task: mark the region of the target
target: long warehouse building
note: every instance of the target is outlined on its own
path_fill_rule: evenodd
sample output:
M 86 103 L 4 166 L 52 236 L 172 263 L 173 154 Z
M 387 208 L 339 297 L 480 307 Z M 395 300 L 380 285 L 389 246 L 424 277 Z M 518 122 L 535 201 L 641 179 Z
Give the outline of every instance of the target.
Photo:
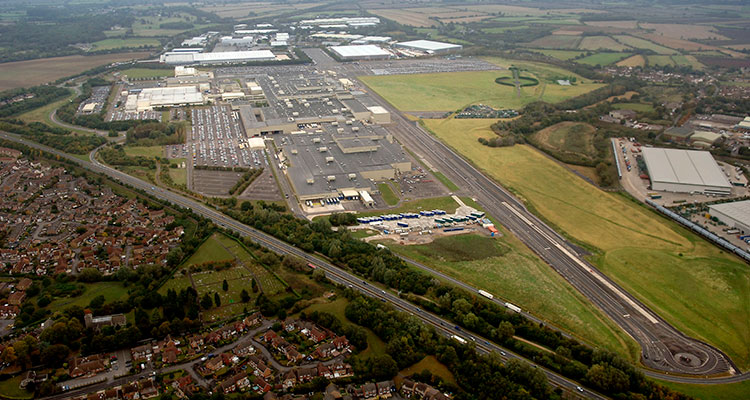
M 717 195 L 730 195 L 732 186 L 717 163 L 709 152 L 689 150 L 643 147 L 643 155 L 650 177 L 652 190 L 683 193 L 689 193 L 694 192 Z
M 330 47 L 331 51 L 342 60 L 381 60 L 390 58 L 393 54 L 375 45 L 350 45 L 348 46 L 334 46 Z
M 709 205 L 709 214 L 716 217 L 729 226 L 740 230 L 742 235 L 750 233 L 750 200 L 744 200 L 746 201 L 741 201 L 718 204 Z
M 277 57 L 269 50 L 256 50 L 252 51 L 234 51 L 222 52 L 200 53 L 181 53 L 169 52 L 162 55 L 160 61 L 167 64 L 176 65 L 209 64 L 238 63 L 260 61 L 273 61 Z

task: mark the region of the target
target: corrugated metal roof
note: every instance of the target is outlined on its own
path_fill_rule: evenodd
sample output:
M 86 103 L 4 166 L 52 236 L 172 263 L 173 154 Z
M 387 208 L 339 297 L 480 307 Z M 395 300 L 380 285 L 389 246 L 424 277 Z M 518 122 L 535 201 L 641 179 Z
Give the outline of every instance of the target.
M 710 153 L 706 151 L 700 151 L 643 147 L 643 155 L 652 181 L 667 183 L 672 183 L 731 188 L 731 185 Z
M 334 46 L 330 49 L 341 57 L 345 58 L 356 57 L 387 56 L 391 54 L 376 45 L 356 45 L 352 46 Z
M 711 211 L 715 210 L 745 225 L 750 226 L 750 200 L 741 201 L 710 205 L 709 208 Z

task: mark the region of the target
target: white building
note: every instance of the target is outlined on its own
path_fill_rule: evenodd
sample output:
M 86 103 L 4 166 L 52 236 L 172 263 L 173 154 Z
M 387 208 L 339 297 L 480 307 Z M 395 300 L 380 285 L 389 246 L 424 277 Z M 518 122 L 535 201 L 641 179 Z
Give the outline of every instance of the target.
M 387 59 L 391 57 L 391 53 L 375 45 L 353 45 L 349 46 L 333 46 L 329 49 L 342 60 L 374 60 Z
M 397 48 L 420 51 L 429 54 L 442 54 L 460 51 L 463 47 L 461 45 L 427 40 L 414 40 L 416 41 L 401 42 L 394 45 Z
M 180 87 L 170 87 L 148 88 L 140 90 L 140 92 L 131 94 L 127 96 L 125 111 L 130 112 L 135 112 L 148 111 L 158 107 L 166 107 L 204 104 L 204 97 L 196 86 L 184 86 Z
M 160 61 L 167 64 L 178 65 L 205 64 L 237 63 L 259 61 L 273 61 L 277 57 L 269 50 L 255 50 L 253 51 L 237 51 L 223 52 L 201 53 L 167 53 L 162 56 Z
M 709 214 L 716 217 L 729 226 L 740 230 L 742 234 L 750 233 L 750 200 L 744 200 L 746 201 L 741 201 L 719 204 L 709 205 Z
M 706 151 L 701 151 L 643 147 L 643 155 L 651 181 L 651 190 L 684 193 L 695 192 L 709 194 L 730 195 L 732 186 L 711 154 Z

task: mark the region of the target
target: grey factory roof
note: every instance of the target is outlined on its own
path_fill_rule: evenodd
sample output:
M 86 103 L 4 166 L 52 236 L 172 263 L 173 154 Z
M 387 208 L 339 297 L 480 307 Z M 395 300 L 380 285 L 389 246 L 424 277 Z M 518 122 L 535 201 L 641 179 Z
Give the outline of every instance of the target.
M 747 226 L 750 226 L 750 200 L 743 200 L 745 201 L 740 201 L 718 204 L 710 205 L 709 210 L 715 210 Z
M 643 155 L 652 181 L 659 182 L 732 188 L 722 171 L 710 153 L 706 151 L 701 151 L 643 147 Z

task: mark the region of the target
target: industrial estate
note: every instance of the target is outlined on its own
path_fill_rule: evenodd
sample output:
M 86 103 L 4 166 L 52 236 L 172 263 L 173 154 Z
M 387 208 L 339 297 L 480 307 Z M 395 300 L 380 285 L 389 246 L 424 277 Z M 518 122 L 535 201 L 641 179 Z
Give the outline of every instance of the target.
M 746 7 L 731 0 L 681 5 L 679 13 L 669 1 L 612 3 L 498 2 L 240 2 L 166 3 L 135 0 L 130 4 L 11 0 L 0 8 L 0 66 L 19 78 L 0 80 L 0 162 L 0 266 L 0 399 L 425 399 L 717 399 L 750 397 L 750 332 L 747 328 L 750 281 L 750 88 Z M 36 79 L 23 70 L 45 61 L 72 72 Z M 14 44 L 21 34 L 33 39 L 25 49 Z

